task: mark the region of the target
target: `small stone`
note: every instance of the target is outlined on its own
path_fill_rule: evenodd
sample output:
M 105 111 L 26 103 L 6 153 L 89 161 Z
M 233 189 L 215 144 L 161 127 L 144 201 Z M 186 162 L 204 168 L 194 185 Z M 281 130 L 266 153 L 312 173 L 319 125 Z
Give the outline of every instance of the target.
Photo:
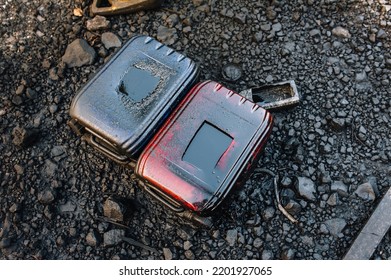
M 185 241 L 183 247 L 184 250 L 188 250 L 193 246 L 191 242 L 189 241 Z
M 261 30 L 260 32 L 256 32 L 254 36 L 254 37 L 257 43 L 258 42 L 262 42 L 263 37 L 263 33 Z
M 26 96 L 31 99 L 35 99 L 37 96 L 37 95 L 36 91 L 30 88 L 27 88 L 26 91 Z
M 184 253 L 184 254 L 186 258 L 186 259 L 190 260 L 194 260 L 195 258 L 195 257 L 194 253 L 190 250 L 186 250 Z
M 253 246 L 256 248 L 261 248 L 264 243 L 261 238 L 257 238 L 259 237 L 255 238 L 253 242 Z
M 102 34 L 101 39 L 106 49 L 115 48 L 121 47 L 122 44 L 118 36 L 111 32 L 106 32 Z
M 270 31 L 271 30 L 271 26 L 268 22 L 267 24 L 264 24 L 260 26 L 260 27 L 262 31 Z
M 179 16 L 176 14 L 171 14 L 168 18 L 167 16 L 166 23 L 169 28 L 172 28 L 176 26 L 179 22 Z
M 21 210 L 21 205 L 18 203 L 13 203 L 9 209 L 9 210 L 11 213 L 15 213 Z
M 334 192 L 338 192 L 342 194 L 348 194 L 348 187 L 341 181 L 334 181 L 331 185 L 331 186 L 330 190 Z
M 237 229 L 232 229 L 227 231 L 226 239 L 225 239 L 228 243 L 230 246 L 234 246 L 236 242 L 238 233 Z
M 82 17 L 83 16 L 83 12 L 81 8 L 74 8 L 73 11 L 73 15 L 78 17 Z
M 296 187 L 301 196 L 302 196 L 307 199 L 313 201 L 317 200 L 316 199 L 315 195 L 316 191 L 314 182 L 310 179 L 305 177 L 298 177 Z
M 281 259 L 284 260 L 293 260 L 295 256 L 295 251 L 292 249 L 286 249 L 285 251 L 284 249 L 281 255 Z
M 157 32 L 157 39 L 161 42 L 167 45 L 171 45 L 177 42 L 178 38 L 177 31 L 175 28 L 168 28 L 164 26 L 159 26 Z
M 340 26 L 333 28 L 332 33 L 335 36 L 342 38 L 350 38 L 351 36 L 350 32 L 346 29 Z
M 326 203 L 331 206 L 335 206 L 338 205 L 339 201 L 338 193 L 332 193 L 327 200 L 327 202 Z
M 25 91 L 25 85 L 21 84 L 23 85 L 18 86 L 18 87 L 15 92 L 16 95 L 22 95 Z
M 274 216 L 275 212 L 275 211 L 274 207 L 268 207 L 263 211 L 262 215 L 265 220 L 269 220 Z
M 284 206 L 285 210 L 290 214 L 296 216 L 294 215 L 298 215 L 301 212 L 302 208 L 302 207 L 299 203 L 292 199 L 289 199 L 287 203 Z
M 169 248 L 163 248 L 163 253 L 165 260 L 172 260 L 173 258 L 173 254 Z
M 125 231 L 121 229 L 114 229 L 104 233 L 103 240 L 104 246 L 113 246 L 118 244 L 122 241 L 122 237 L 126 236 L 125 235 Z
M 293 185 L 291 184 L 293 183 L 291 178 L 287 176 L 284 176 L 281 180 L 280 185 L 281 183 L 281 186 L 285 188 L 288 188 Z
M 65 53 L 62 58 L 62 62 L 64 62 L 67 66 L 71 68 L 74 67 L 80 67 L 85 65 L 89 65 L 93 64 L 97 55 L 94 49 L 83 39 L 77 39 L 67 46 Z
M 56 111 L 57 113 L 58 107 L 56 104 L 51 104 L 49 107 L 49 112 L 52 114 L 54 114 Z
M 387 38 L 387 33 L 382 29 L 381 29 L 377 32 L 376 37 L 379 39 L 383 39 Z
M 115 199 L 111 197 L 104 202 L 103 208 L 104 216 L 109 218 L 115 221 L 120 222 L 124 221 L 125 208 L 124 205 Z
M 74 212 L 76 210 L 77 206 L 73 203 L 70 201 L 66 202 L 66 203 L 59 206 L 59 211 L 63 213 L 66 212 Z
M 353 193 L 364 200 L 369 201 L 373 201 L 376 199 L 376 195 L 375 190 L 371 183 L 369 182 L 368 182 L 358 186 L 357 190 Z
M 38 135 L 38 131 L 35 129 L 26 128 L 17 126 L 13 129 L 12 133 L 13 139 L 12 138 L 12 143 L 17 146 L 25 147 L 29 146 L 34 143 L 37 139 Z
M 110 21 L 109 21 L 103 16 L 97 15 L 92 19 L 87 21 L 86 26 L 89 31 L 94 31 L 108 29 L 110 26 Z
M 341 237 L 343 229 L 345 228 L 346 224 L 347 224 L 345 220 L 341 218 L 334 218 L 336 219 L 331 219 L 325 222 L 324 223 L 324 224 L 327 228 L 330 234 L 331 234 L 336 237 Z
M 15 163 L 14 168 L 16 172 L 16 174 L 21 175 L 24 173 L 24 169 L 21 165 L 17 164 L 16 165 Z
M 333 118 L 329 123 L 331 129 L 332 129 L 337 132 L 340 132 L 344 130 L 346 126 L 345 119 L 341 118 Z
M 53 190 L 48 188 L 38 193 L 38 201 L 43 204 L 48 205 L 46 204 L 51 204 L 55 199 L 55 194 Z
M 43 170 L 45 175 L 49 177 L 53 177 L 56 173 L 58 167 L 57 164 L 52 161 L 48 159 L 46 160 L 45 161 L 44 170 Z
M 24 101 L 22 97 L 18 95 L 14 95 L 14 97 L 13 95 L 11 101 L 14 105 L 18 106 L 22 104 L 23 104 Z
M 365 71 L 363 71 L 361 72 L 356 74 L 355 79 L 357 83 L 362 83 L 367 81 L 368 79 L 367 75 Z
M 242 75 L 242 69 L 236 64 L 231 63 L 227 64 L 223 67 L 222 72 L 223 78 L 228 81 L 232 82 L 236 81 L 240 79 Z
M 86 241 L 89 246 L 96 247 L 98 245 L 99 241 L 97 234 L 95 231 L 92 231 L 88 233 L 86 237 Z
M 66 156 L 66 150 L 64 146 L 54 146 L 51 150 L 51 156 L 57 161 L 62 158 Z
M 321 35 L 321 31 L 318 29 L 312 29 L 309 33 L 311 37 L 320 36 Z
M 196 6 L 197 7 L 203 5 L 205 2 L 205 0 L 192 0 L 192 1 L 195 7 Z
M 272 251 L 267 250 L 263 250 L 261 259 L 264 260 L 269 260 L 273 259 L 273 255 Z
M 272 20 L 276 19 L 277 15 L 277 12 L 272 8 L 274 7 L 268 7 L 266 10 L 266 16 L 270 21 L 274 21 Z

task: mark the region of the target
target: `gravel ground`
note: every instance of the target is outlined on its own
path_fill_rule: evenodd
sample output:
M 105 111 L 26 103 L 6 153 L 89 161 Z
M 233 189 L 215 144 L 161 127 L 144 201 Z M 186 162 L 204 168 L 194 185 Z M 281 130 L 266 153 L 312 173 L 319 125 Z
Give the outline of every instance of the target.
M 343 1 L 326 0 L 268 1 L 166 0 L 160 9 L 125 15 L 93 19 L 87 10 L 91 1 L 17 0 L 0 0 L 0 227 L 0 259 L 341 259 L 390 185 L 391 177 L 391 86 L 391 4 L 387 0 Z M 273 114 L 275 123 L 271 137 L 254 173 L 244 186 L 236 190 L 216 216 L 215 226 L 209 230 L 193 228 L 178 221 L 176 217 L 145 194 L 132 179 L 132 172 L 103 157 L 79 139 L 67 125 L 70 102 L 82 85 L 132 36 L 139 33 L 149 35 L 194 59 L 200 66 L 202 79 L 216 80 L 237 91 L 266 83 L 294 79 L 302 96 L 300 106 Z M 271 178 L 259 171 L 264 167 L 278 174 L 282 203 L 299 223 L 293 224 L 278 210 Z M 236 63 L 244 73 L 239 81 L 229 82 L 222 77 L 222 68 L 229 63 Z M 372 257 L 378 259 L 391 259 L 390 232 L 388 232 Z M 67 47 L 84 55 L 75 60 L 66 53 Z M 122 234 L 145 245 L 142 246 L 119 240 Z M 107 217 L 116 220 L 117 224 L 107 221 Z

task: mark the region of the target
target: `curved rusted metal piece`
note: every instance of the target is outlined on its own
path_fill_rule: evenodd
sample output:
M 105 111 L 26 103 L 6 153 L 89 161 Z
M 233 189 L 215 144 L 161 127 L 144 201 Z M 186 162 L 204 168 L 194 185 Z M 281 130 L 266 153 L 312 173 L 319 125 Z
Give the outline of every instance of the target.
M 163 0 L 94 0 L 90 8 L 92 15 L 101 15 L 105 16 L 123 14 L 135 12 L 142 10 L 152 9 L 160 6 Z

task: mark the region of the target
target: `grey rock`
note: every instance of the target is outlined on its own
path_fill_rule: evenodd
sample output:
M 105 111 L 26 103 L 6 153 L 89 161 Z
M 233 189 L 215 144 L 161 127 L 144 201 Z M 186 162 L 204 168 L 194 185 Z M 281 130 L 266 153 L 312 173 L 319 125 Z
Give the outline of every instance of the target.
M 348 192 L 348 187 L 341 181 L 336 181 L 332 182 L 330 189 L 333 192 L 338 192 L 342 194 L 347 194 Z
M 67 46 L 65 53 L 62 58 L 62 62 L 66 64 L 67 66 L 71 68 L 76 67 L 80 67 L 85 65 L 89 65 L 93 64 L 97 55 L 94 49 L 83 39 L 77 39 Z
M 262 247 L 264 243 L 262 239 L 257 237 L 258 238 L 255 238 L 253 242 L 253 246 L 256 248 L 260 248 Z
M 281 255 L 281 259 L 284 260 L 293 260 L 295 256 L 295 250 L 294 250 L 290 248 L 288 249 L 286 249 L 282 251 Z
M 18 87 L 15 92 L 16 95 L 22 95 L 25 91 L 25 85 L 21 84 L 23 85 L 18 86 Z
M 69 201 L 64 204 L 60 205 L 59 208 L 60 212 L 73 212 L 75 211 L 77 207 L 72 201 Z
M 318 29 L 312 29 L 309 33 L 311 37 L 320 36 L 321 35 L 321 31 Z
M 224 65 L 222 69 L 222 74 L 224 79 L 228 81 L 233 82 L 239 80 L 242 76 L 242 70 L 239 66 L 239 65 L 233 63 L 229 63 L 225 65 Z
M 94 18 L 87 21 L 86 24 L 87 29 L 90 31 L 104 30 L 109 28 L 111 24 L 110 25 L 110 21 L 105 18 L 104 16 L 96 15 Z
M 115 199 L 111 197 L 107 199 L 106 199 L 103 206 L 103 210 L 104 216 L 109 218 L 115 221 L 120 222 L 124 221 L 125 209 L 124 205 Z
M 122 237 L 126 236 L 125 235 L 125 231 L 121 229 L 114 229 L 104 233 L 103 238 L 103 242 L 104 246 L 113 246 L 118 244 L 122 241 Z
M 268 7 L 266 10 L 266 16 L 270 21 L 274 21 L 272 20 L 276 19 L 277 15 L 277 12 L 272 8 L 274 7 Z
M 21 175 L 24 173 L 24 169 L 21 165 L 17 164 L 14 165 L 14 169 L 16 172 L 16 174 Z
M 387 38 L 387 32 L 386 34 L 385 30 L 381 29 L 377 32 L 376 37 L 379 39 L 383 39 Z
M 45 159 L 44 171 L 43 169 L 44 174 L 48 177 L 53 177 L 55 175 L 58 168 L 58 165 L 52 161 L 47 159 L 46 161 Z
M 227 241 L 230 246 L 234 246 L 237 240 L 238 233 L 237 229 L 230 229 L 232 230 L 228 230 L 226 236 L 225 240 Z
M 189 241 L 185 241 L 183 245 L 183 249 L 186 250 L 188 250 L 193 246 L 191 242 Z
M 30 88 L 27 88 L 25 93 L 27 97 L 31 99 L 35 99 L 37 96 L 37 92 L 34 90 Z
M 165 261 L 166 260 L 172 260 L 173 258 L 173 254 L 169 248 L 163 248 L 163 253 Z
M 111 32 L 106 32 L 102 34 L 101 39 L 106 49 L 115 48 L 121 47 L 122 44 L 120 38 L 119 40 L 118 36 Z
M 338 193 L 334 193 L 330 195 L 329 198 L 328 198 L 326 203 L 331 206 L 335 206 L 338 205 L 339 201 L 339 198 Z
M 262 213 L 262 217 L 266 220 L 269 220 L 274 216 L 275 212 L 275 208 L 270 206 L 271 207 L 267 207 Z
M 54 114 L 56 111 L 57 113 L 58 107 L 56 104 L 51 104 L 49 107 L 49 112 L 52 114 Z
M 17 126 L 12 131 L 12 137 L 13 135 L 12 143 L 17 146 L 24 147 L 30 146 L 31 145 L 37 140 L 38 136 L 38 130 L 36 129 Z
M 331 129 L 332 129 L 337 132 L 340 132 L 344 130 L 346 126 L 346 124 L 345 119 L 341 118 L 333 118 L 329 123 Z
M 341 218 L 336 218 L 328 220 L 323 224 L 327 227 L 327 228 L 330 234 L 331 234 L 336 237 L 341 237 L 343 229 L 345 228 L 346 224 L 347 224 L 345 220 Z
M 361 72 L 356 74 L 356 75 L 355 79 L 357 83 L 359 83 L 366 82 L 368 79 L 367 75 L 365 71 L 363 71 Z
M 260 32 L 256 32 L 254 36 L 254 37 L 257 43 L 258 42 L 262 42 L 263 37 L 263 33 L 261 30 Z
M 340 26 L 336 27 L 332 29 L 332 34 L 335 36 L 342 38 L 351 38 L 351 36 L 350 32 L 346 29 Z
M 61 160 L 62 158 L 66 157 L 66 150 L 65 146 L 54 146 L 51 151 L 51 156 L 57 161 Z
M 292 199 L 289 199 L 287 203 L 284 206 L 285 210 L 290 214 L 293 215 L 297 215 L 301 212 L 302 208 L 302 207 L 299 203 Z
M 264 31 L 270 31 L 271 29 L 271 24 L 267 23 L 268 24 L 264 24 L 260 26 L 261 30 Z
M 247 19 L 247 15 L 243 13 L 239 13 L 235 15 L 235 17 L 236 21 L 242 24 L 245 24 Z
M 90 246 L 94 247 L 98 246 L 99 242 L 99 239 L 97 233 L 95 231 L 91 231 L 87 234 L 86 239 L 86 243 Z
M 159 26 L 157 32 L 157 39 L 161 42 L 167 45 L 171 45 L 177 42 L 178 38 L 177 31 L 175 28 L 168 28 L 164 26 Z
M 192 0 L 192 1 L 195 7 L 196 6 L 197 7 L 202 5 L 206 3 L 204 2 L 207 0 Z
M 190 250 L 186 250 L 184 253 L 184 254 L 186 258 L 186 259 L 190 260 L 194 260 L 195 258 L 195 257 L 194 253 Z
M 290 177 L 286 176 L 284 176 L 281 180 L 280 185 L 281 183 L 281 186 L 285 188 L 290 188 L 288 187 L 292 186 L 293 181 L 292 180 Z
M 54 190 L 48 188 L 38 193 L 38 201 L 43 204 L 51 204 L 55 199 L 55 194 Z
M 366 183 L 359 185 L 354 193 L 356 195 L 364 200 L 369 201 L 374 201 L 376 198 L 376 193 L 374 188 L 370 182 L 366 182 Z
M 301 196 L 309 200 L 314 201 L 316 200 L 315 194 L 316 194 L 315 184 L 314 183 L 310 178 L 304 177 L 298 177 L 296 187 Z
M 273 252 L 269 250 L 263 250 L 262 253 L 261 259 L 264 260 L 272 260 L 273 258 Z
M 179 16 L 176 14 L 171 14 L 168 18 L 167 16 L 166 23 L 169 28 L 172 28 L 176 26 L 179 22 Z
M 13 203 L 9 209 L 10 212 L 13 213 L 19 212 L 22 208 L 20 204 L 18 203 L 14 203 L 14 205 Z

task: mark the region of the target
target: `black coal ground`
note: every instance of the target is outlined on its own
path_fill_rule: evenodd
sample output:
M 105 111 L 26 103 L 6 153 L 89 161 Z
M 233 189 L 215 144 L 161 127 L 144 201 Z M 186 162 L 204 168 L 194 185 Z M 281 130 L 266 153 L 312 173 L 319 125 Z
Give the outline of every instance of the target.
M 357 1 L 251 1 L 179 0 L 165 1 L 162 8 L 133 14 L 109 17 L 92 27 L 88 10 L 89 1 L 6 1 L 0 2 L 0 86 L 1 90 L 0 117 L 0 259 L 341 259 L 390 185 L 391 171 L 391 123 L 390 76 L 391 8 L 386 0 Z M 196 229 L 182 223 L 171 213 L 144 193 L 132 179 L 132 172 L 100 155 L 78 138 L 67 125 L 70 102 L 80 88 L 110 57 L 118 48 L 118 38 L 122 44 L 132 36 L 139 33 L 149 35 L 194 59 L 201 66 L 201 80 L 213 79 L 237 91 L 262 84 L 295 79 L 302 98 L 300 105 L 292 109 L 273 113 L 275 122 L 272 134 L 257 168 L 246 184 L 232 193 L 229 201 L 216 216 L 216 225 L 210 230 Z M 78 38 L 84 39 L 98 54 L 91 64 L 70 68 L 61 61 L 67 47 Z M 279 175 L 281 195 L 299 223 L 293 224 L 277 209 L 272 179 L 260 171 L 263 167 Z M 123 227 L 105 220 L 105 207 L 119 208 L 115 203 L 109 203 L 111 197 L 127 206 L 127 211 L 119 206 Z M 232 82 L 224 80 L 221 71 L 228 62 L 238 64 L 244 72 L 240 80 Z M 391 256 L 390 235 L 389 231 L 371 258 L 388 260 Z M 117 239 L 122 234 L 157 250 L 157 252 Z M 83 17 L 73 11 L 80 7 Z

